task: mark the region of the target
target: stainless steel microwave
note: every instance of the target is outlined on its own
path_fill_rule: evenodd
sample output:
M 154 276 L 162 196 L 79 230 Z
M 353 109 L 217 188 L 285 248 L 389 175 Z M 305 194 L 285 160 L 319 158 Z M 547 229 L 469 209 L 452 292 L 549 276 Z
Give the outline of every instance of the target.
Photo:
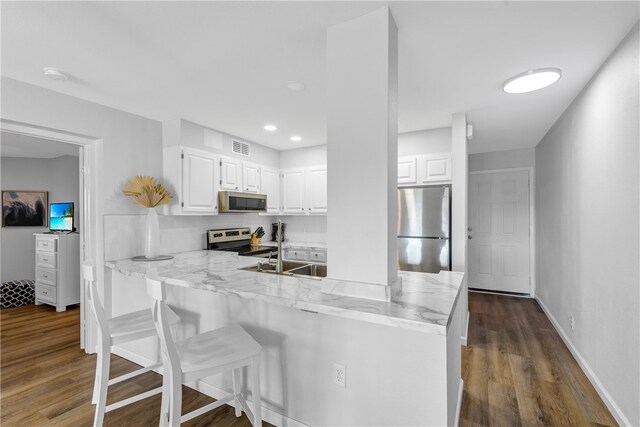
M 228 191 L 219 191 L 219 201 L 220 213 L 236 213 L 259 212 L 266 212 L 267 202 L 267 196 L 264 194 L 248 193 Z

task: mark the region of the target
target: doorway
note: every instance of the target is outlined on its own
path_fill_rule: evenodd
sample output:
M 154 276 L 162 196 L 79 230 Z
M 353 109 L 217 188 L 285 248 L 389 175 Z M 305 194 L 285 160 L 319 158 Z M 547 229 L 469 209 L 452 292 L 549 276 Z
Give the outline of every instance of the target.
M 531 169 L 526 169 L 474 172 L 469 173 L 469 228 L 468 232 L 469 264 L 469 289 L 530 295 L 534 292 L 531 285 L 532 259 L 532 224 Z
M 79 202 L 76 208 L 78 215 L 78 228 L 82 231 L 80 235 L 80 263 L 89 263 L 95 265 L 102 265 L 103 261 L 101 207 L 98 202 L 99 194 L 100 170 L 99 166 L 102 152 L 102 139 L 96 138 L 4 119 L 0 119 L 0 130 L 4 133 L 29 138 L 33 138 L 67 144 L 75 146 L 78 151 L 78 180 Z M 80 290 L 80 321 L 81 325 L 80 336 L 81 347 L 88 353 L 95 352 L 96 329 L 84 294 L 84 287 L 81 283 Z M 102 269 L 97 269 L 96 281 L 103 294 L 104 273 Z

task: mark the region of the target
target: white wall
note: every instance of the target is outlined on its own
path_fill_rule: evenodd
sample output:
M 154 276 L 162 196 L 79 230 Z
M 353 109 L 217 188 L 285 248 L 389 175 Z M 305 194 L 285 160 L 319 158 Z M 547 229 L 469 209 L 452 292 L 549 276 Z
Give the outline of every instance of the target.
M 530 167 L 535 167 L 535 148 L 526 148 L 524 149 L 508 150 L 484 153 L 470 154 L 468 167 L 470 172 L 513 168 Z M 468 144 L 474 144 L 472 139 Z
M 3 157 L 1 161 L 1 175 L 2 190 L 33 190 L 48 191 L 49 203 L 62 202 L 74 202 L 77 208 L 79 204 L 79 180 L 78 157 L 72 156 L 62 156 L 51 159 Z M 1 233 L 2 256 L 1 261 L 1 281 L 20 280 L 35 280 L 35 240 L 32 233 L 46 231 L 48 227 L 3 227 Z M 74 224 L 79 227 L 77 212 L 74 212 Z
M 404 133 L 398 134 L 398 156 L 407 156 L 431 153 L 452 152 L 452 130 L 450 127 Z
M 589 374 L 595 379 L 619 422 L 630 425 L 640 425 L 640 319 L 639 164 L 639 33 L 637 24 L 631 32 L 554 125 L 536 148 L 537 256 L 537 283 L 536 294 L 565 335 Z M 575 330 L 570 329 L 569 316 L 575 316 Z
M 383 289 L 397 281 L 397 78 L 397 28 L 389 10 L 387 6 L 373 12 L 331 27 L 327 31 L 327 72 L 328 209 L 327 224 L 328 268 L 332 278 L 373 283 Z M 352 251 L 353 241 L 367 248 L 366 252 Z M 367 215 L 355 215 L 354 208 L 365 207 Z
M 11 79 L 2 76 L 1 118 L 103 139 L 101 190 L 98 198 L 104 214 L 142 213 L 143 208 L 138 207 L 119 191 L 127 180 L 136 175 L 162 176 L 162 130 L 159 122 L 87 101 Z
M 280 155 L 279 151 L 264 146 L 241 138 L 203 127 L 204 126 L 181 119 L 163 123 L 163 146 L 178 145 L 184 145 L 206 151 L 212 152 L 243 161 L 252 162 L 276 168 L 279 166 L 279 159 Z M 219 149 L 205 145 L 205 140 L 204 135 L 205 129 L 211 130 L 215 133 L 221 135 L 221 149 Z M 250 156 L 244 156 L 236 154 L 232 152 L 232 139 L 239 140 L 250 144 Z
M 289 168 L 315 166 L 327 164 L 327 146 L 324 145 L 307 147 L 282 151 L 280 153 L 280 168 L 284 169 Z

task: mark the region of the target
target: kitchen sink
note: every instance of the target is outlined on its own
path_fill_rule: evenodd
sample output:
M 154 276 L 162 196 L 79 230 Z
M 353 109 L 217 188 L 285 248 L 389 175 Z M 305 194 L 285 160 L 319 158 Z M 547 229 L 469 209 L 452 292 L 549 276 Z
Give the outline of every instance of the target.
M 283 260 L 283 273 L 276 273 L 276 263 L 262 263 L 260 262 L 256 265 L 240 268 L 240 270 L 286 275 L 290 276 L 317 279 L 321 279 L 322 277 L 326 277 L 327 271 L 326 265 L 303 262 Z

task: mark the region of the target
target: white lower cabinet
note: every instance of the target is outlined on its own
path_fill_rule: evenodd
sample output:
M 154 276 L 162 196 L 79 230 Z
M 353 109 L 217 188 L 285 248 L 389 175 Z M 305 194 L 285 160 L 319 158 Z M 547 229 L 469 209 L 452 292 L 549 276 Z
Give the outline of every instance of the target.
M 35 305 L 46 304 L 55 306 L 57 312 L 66 311 L 66 306 L 80 303 L 80 270 L 79 233 L 53 235 L 37 233 L 35 237 L 36 254 L 35 277 Z
M 310 262 L 326 263 L 327 259 L 327 254 L 326 250 L 318 249 L 313 249 L 301 247 L 288 247 L 290 248 L 283 249 L 284 253 L 283 258 L 287 260 L 309 261 Z

